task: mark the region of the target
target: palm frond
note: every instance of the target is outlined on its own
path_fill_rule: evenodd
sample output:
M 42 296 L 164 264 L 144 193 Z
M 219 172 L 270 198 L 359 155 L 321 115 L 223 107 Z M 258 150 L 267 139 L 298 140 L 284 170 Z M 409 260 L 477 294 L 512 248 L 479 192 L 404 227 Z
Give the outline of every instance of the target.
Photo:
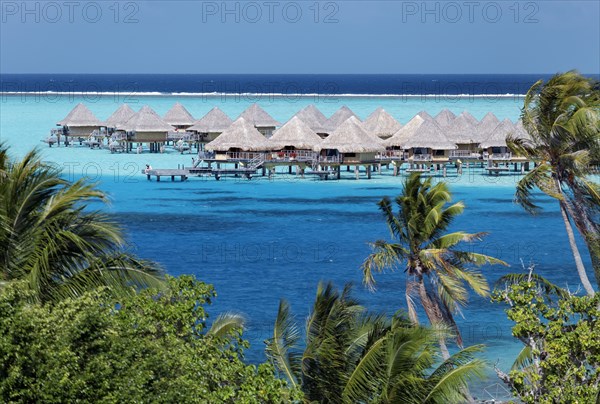
M 285 301 L 281 300 L 279 305 L 277 317 L 276 319 L 272 338 L 266 341 L 266 354 L 279 372 L 281 372 L 294 388 L 298 387 L 298 378 L 300 374 L 300 364 L 299 355 L 295 351 L 300 337 L 298 328 L 291 316 L 289 304 Z
M 547 295 L 551 295 L 553 294 L 561 298 L 568 297 L 569 293 L 564 289 L 556 285 L 539 275 L 531 273 L 528 274 L 524 273 L 512 273 L 503 276 L 496 281 L 495 287 L 508 287 L 524 282 L 532 282 L 538 286 Z
M 370 245 L 373 251 L 365 260 L 362 265 L 361 268 L 363 272 L 363 283 L 373 291 L 375 287 L 375 280 L 373 274 L 375 272 L 381 272 L 387 269 L 393 269 L 403 260 L 408 256 L 408 251 L 402 245 L 395 243 L 390 243 L 380 240 Z
M 213 322 L 210 328 L 207 332 L 207 336 L 212 336 L 216 338 L 224 338 L 228 336 L 232 335 L 233 332 L 243 330 L 246 320 L 242 314 L 231 312 L 226 312 L 218 315 L 218 316 Z
M 532 351 L 531 347 L 526 345 L 521 350 L 517 356 L 511 368 L 513 370 L 523 369 L 523 368 L 527 367 L 531 364 L 533 356 L 532 355 Z

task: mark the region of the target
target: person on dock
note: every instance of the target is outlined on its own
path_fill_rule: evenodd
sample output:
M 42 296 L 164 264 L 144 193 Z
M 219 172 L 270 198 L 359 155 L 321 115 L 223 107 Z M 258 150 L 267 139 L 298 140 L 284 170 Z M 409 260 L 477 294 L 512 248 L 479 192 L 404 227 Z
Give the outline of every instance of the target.
M 146 166 L 145 173 L 148 174 L 151 169 L 152 171 L 152 168 L 150 164 L 146 164 Z

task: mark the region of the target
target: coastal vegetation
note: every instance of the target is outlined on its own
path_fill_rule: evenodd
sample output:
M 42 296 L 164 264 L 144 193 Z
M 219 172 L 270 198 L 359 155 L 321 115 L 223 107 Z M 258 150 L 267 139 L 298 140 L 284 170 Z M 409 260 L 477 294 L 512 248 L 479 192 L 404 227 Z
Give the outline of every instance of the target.
M 215 297 L 214 288 L 187 276 L 168 278 L 161 289 L 151 288 L 116 299 L 108 287 L 102 287 L 50 304 L 33 303 L 37 293 L 24 281 L 13 282 L 0 292 L 0 402 L 102 402 L 125 403 L 135 402 L 192 403 L 278 403 L 290 401 L 296 397 L 283 380 L 277 379 L 269 363 L 256 366 L 243 363 L 243 353 L 248 344 L 242 339 L 240 327 L 224 327 L 219 321 L 208 328 L 206 307 Z
M 19 160 L 12 158 L 7 147 L 0 144 L 0 246 L 0 281 L 2 286 L 15 281 L 22 281 L 32 292 L 27 296 L 36 302 L 59 301 L 68 297 L 77 297 L 100 286 L 106 286 L 108 291 L 116 296 L 132 293 L 139 289 L 149 287 L 160 287 L 163 283 L 163 271 L 154 263 L 137 257 L 125 248 L 125 239 L 119 225 L 110 219 L 106 213 L 92 208 L 108 201 L 108 196 L 94 185 L 82 180 L 71 182 L 62 177 L 60 168 L 44 162 L 37 151 L 31 151 Z
M 370 313 L 351 297 L 351 287 L 347 284 L 340 293 L 330 284 L 320 283 L 313 307 L 306 321 L 305 342 L 300 346 L 300 331 L 291 314 L 289 304 L 281 300 L 272 338 L 267 341 L 267 354 L 281 376 L 303 392 L 305 402 L 338 403 L 438 403 L 461 402 L 466 400 L 465 392 L 469 382 L 482 377 L 485 362 L 474 357 L 483 347 L 475 346 L 462 349 L 443 361 L 437 346 L 438 336 L 448 334 L 448 329 L 431 329 L 416 325 L 400 312 L 390 318 L 385 315 Z
M 492 297 L 493 301 L 508 304 L 507 317 L 515 323 L 512 330 L 513 335 L 525 345 L 508 373 L 496 368 L 498 375 L 524 403 L 547 403 L 570 402 L 593 403 L 600 397 L 600 293 L 593 296 L 578 296 L 569 291 L 552 284 L 543 278 L 530 273 L 516 277 L 511 276 L 501 279 Z

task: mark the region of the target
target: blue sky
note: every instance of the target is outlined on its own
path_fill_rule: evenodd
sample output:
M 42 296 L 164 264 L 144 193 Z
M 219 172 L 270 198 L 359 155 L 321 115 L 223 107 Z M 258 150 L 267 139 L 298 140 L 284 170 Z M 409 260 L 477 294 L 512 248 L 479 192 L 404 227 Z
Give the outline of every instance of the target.
M 0 73 L 552 73 L 573 69 L 586 73 L 600 73 L 600 1 L 474 1 L 427 2 L 415 1 L 212 1 L 77 1 L 25 2 L 0 0 Z

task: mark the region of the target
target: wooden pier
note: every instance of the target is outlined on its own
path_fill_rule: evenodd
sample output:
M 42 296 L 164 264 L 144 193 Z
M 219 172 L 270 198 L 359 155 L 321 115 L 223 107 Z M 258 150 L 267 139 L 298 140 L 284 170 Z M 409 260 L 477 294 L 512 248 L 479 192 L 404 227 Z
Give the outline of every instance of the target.
M 151 176 L 155 176 L 157 182 L 160 182 L 161 177 L 171 177 L 171 181 L 175 181 L 175 177 L 180 177 L 181 181 L 186 181 L 189 175 L 189 170 L 185 168 L 181 169 L 157 169 L 143 170 L 142 173 L 146 175 L 148 180 L 151 180 Z

